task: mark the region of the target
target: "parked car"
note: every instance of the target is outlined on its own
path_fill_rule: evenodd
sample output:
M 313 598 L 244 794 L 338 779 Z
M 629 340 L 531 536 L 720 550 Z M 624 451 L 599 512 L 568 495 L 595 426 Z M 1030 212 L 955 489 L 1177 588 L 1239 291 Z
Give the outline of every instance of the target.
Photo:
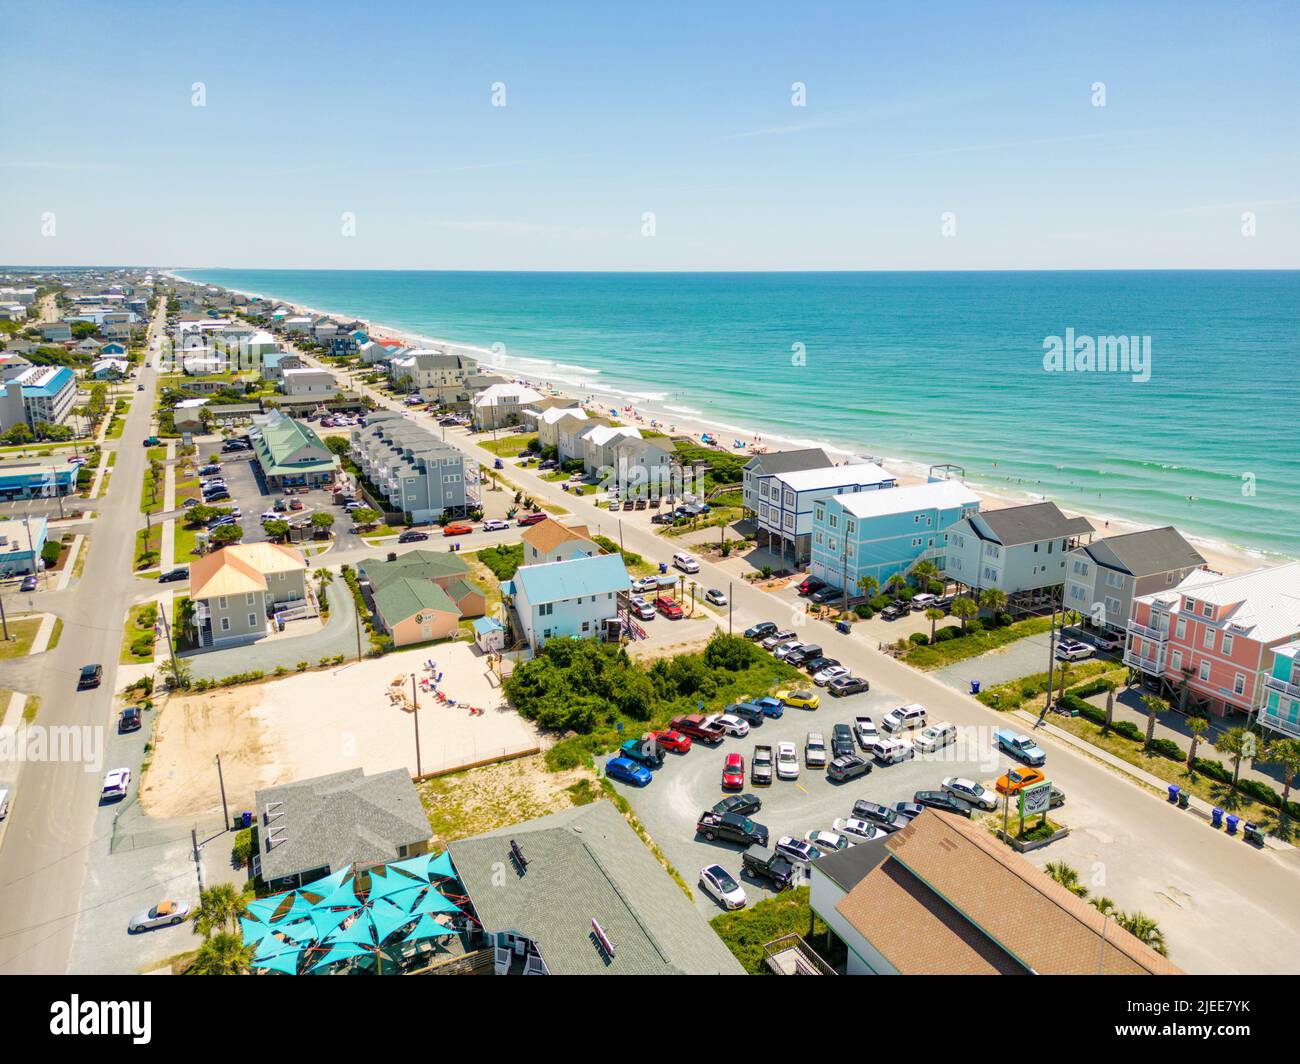
M 855 752 L 854 741 L 851 728 L 846 724 L 840 723 L 833 726 L 831 740 L 831 751 L 833 757 L 847 756 Z
M 885 828 L 860 818 L 850 817 L 848 818 L 837 818 L 833 823 L 833 830 L 848 838 L 854 843 L 868 842 L 884 836 L 889 833 Z
M 684 615 L 683 608 L 670 597 L 666 596 L 660 596 L 655 599 L 654 605 L 657 611 L 669 619 L 682 619 Z
M 793 885 L 795 877 L 794 867 L 785 856 L 763 845 L 752 845 L 742 855 L 742 874 L 748 873 L 750 877 L 767 879 L 779 891 L 789 888 Z
M 685 753 L 691 749 L 691 741 L 690 737 L 674 730 L 666 730 L 651 733 L 662 748 L 669 751 L 680 753 Z
M 744 633 L 744 637 L 751 640 L 757 640 L 764 639 L 773 634 L 777 631 L 777 625 L 769 621 L 764 621 L 756 624 L 746 629 Z
M 740 718 L 752 726 L 761 726 L 764 720 L 764 714 L 761 708 L 751 702 L 741 702 L 728 705 L 725 710 L 726 714 Z
M 946 790 L 923 790 L 915 793 L 913 799 L 916 804 L 926 807 L 971 818 L 974 806 Z
M 870 687 L 868 680 L 845 673 L 835 677 L 826 685 L 828 693 L 837 697 L 841 697 L 869 691 Z
M 617 756 L 609 759 L 605 765 L 605 773 L 608 778 L 639 786 L 647 786 L 653 778 L 650 770 L 625 757 Z
M 1062 638 L 1057 645 L 1055 655 L 1057 659 L 1070 661 L 1083 659 L 1092 655 L 1093 647 L 1079 640 Z
M 639 739 L 633 738 L 624 741 L 620 746 L 618 756 L 633 761 L 642 766 L 651 769 L 656 769 L 663 766 L 664 760 L 664 754 L 654 739 Z
M 842 598 L 844 593 L 841 589 L 829 586 L 819 589 L 808 596 L 810 601 L 815 604 L 826 604 Z
M 812 675 L 814 683 L 820 686 L 827 686 L 837 678 L 848 676 L 849 668 L 837 663 L 825 667 Z
M 695 740 L 699 740 L 711 744 L 716 744 L 721 742 L 725 736 L 725 732 L 714 724 L 707 723 L 705 717 L 700 714 L 690 714 L 674 717 L 670 723 L 670 728 Z
M 817 672 L 835 665 L 839 664 L 838 660 L 828 656 L 823 653 L 815 657 L 801 662 L 801 667 L 807 671 L 810 676 L 815 676 Z
M 937 599 L 936 595 L 929 593 L 920 593 L 912 597 L 909 604 L 911 611 L 922 611 L 930 608 Z
M 473 533 L 474 529 L 472 523 L 459 521 L 447 524 L 443 529 L 443 533 L 444 537 L 449 537 Z
M 900 801 L 893 806 L 895 812 L 903 822 L 903 826 L 924 812 L 924 807 L 914 802 Z
M 915 746 L 921 753 L 932 753 L 955 742 L 957 734 L 956 727 L 949 722 L 938 722 L 924 728 L 913 740 Z
M 629 599 L 629 609 L 638 619 L 644 621 L 653 620 L 656 615 L 654 606 L 644 598 L 639 596 L 634 596 Z
M 1107 632 L 1097 634 L 1094 641 L 1097 649 L 1107 653 L 1117 653 L 1122 650 L 1125 644 L 1125 638 L 1123 634 Z
M 819 696 L 815 691 L 804 689 L 792 689 L 778 692 L 777 697 L 787 706 L 812 710 L 818 709 L 819 704 Z
M 927 722 L 927 713 L 924 706 L 915 703 L 896 708 L 885 715 L 881 723 L 885 731 L 896 732 L 924 726 Z
M 404 543 L 428 541 L 429 535 L 426 531 L 408 530 L 400 533 L 397 540 L 399 544 Z
M 795 744 L 791 742 L 782 742 L 777 745 L 776 765 L 778 778 L 788 780 L 796 780 L 799 775 L 799 761 Z
M 716 606 L 722 607 L 728 605 L 728 600 L 726 595 L 723 591 L 713 588 L 709 588 L 705 593 L 704 597 L 706 602 Z
M 774 657 L 781 660 L 787 660 L 790 654 L 794 653 L 803 648 L 805 644 L 799 641 L 794 641 L 777 645 L 772 652 Z
M 89 664 L 82 667 L 80 671 L 77 686 L 78 690 L 93 688 L 97 688 L 102 681 L 103 669 L 101 664 Z
M 704 867 L 700 873 L 699 883 L 704 892 L 715 899 L 724 909 L 731 910 L 742 908 L 747 900 L 744 890 L 728 872 L 718 864 Z
M 673 555 L 672 560 L 673 566 L 683 572 L 690 574 L 699 573 L 700 567 L 698 560 L 688 553 L 678 552 Z
M 899 830 L 906 824 L 906 818 L 901 815 L 894 809 L 885 805 L 867 800 L 859 800 L 854 803 L 852 810 L 852 817 L 861 820 L 866 821 L 888 832 Z
M 760 640 L 760 646 L 768 650 L 773 650 L 780 645 L 795 639 L 798 635 L 794 630 L 786 629 L 774 633 Z
M 853 844 L 853 840 L 838 832 L 815 829 L 805 833 L 804 840 L 812 845 L 824 854 L 829 854 L 848 848 Z
M 638 578 L 633 580 L 631 586 L 631 590 L 635 593 L 641 594 L 657 590 L 659 586 L 657 578 L 652 576 Z
M 1045 774 L 1037 768 L 1013 767 L 995 781 L 995 788 L 999 794 L 1014 795 L 1025 787 L 1040 783 L 1045 780 Z
M 726 796 L 712 807 L 713 812 L 721 814 L 736 814 L 742 816 L 748 816 L 759 811 L 762 806 L 761 798 L 751 793 Z
M 118 726 L 119 733 L 127 733 L 139 730 L 142 725 L 142 718 L 140 709 L 136 706 L 127 706 L 120 712 Z
M 1046 754 L 1029 736 L 1004 729 L 995 730 L 994 740 L 997 747 L 1012 756 L 1032 766 L 1042 766 L 1046 760 Z
M 756 785 L 768 785 L 772 783 L 773 775 L 773 753 L 770 745 L 756 745 L 751 760 L 751 780 Z
M 487 532 L 508 530 L 510 526 L 508 522 L 502 519 L 491 518 L 483 521 L 481 527 L 482 531 Z
M 869 751 L 873 757 L 887 765 L 897 763 L 912 758 L 915 752 L 913 745 L 905 740 L 895 738 L 881 737 L 872 744 Z
M 943 780 L 940 788 L 971 804 L 985 810 L 995 810 L 999 802 L 997 794 L 976 781 L 961 777 L 948 777 Z
M 847 753 L 833 759 L 827 767 L 827 778 L 835 782 L 843 782 L 870 773 L 872 766 L 866 759 L 854 753 Z
M 755 706 L 767 717 L 778 719 L 783 716 L 786 705 L 780 698 L 772 696 L 765 696 L 755 699 L 748 699 L 749 703 Z
M 118 768 L 109 771 L 104 777 L 101 790 L 101 799 L 120 799 L 125 797 L 128 793 L 131 780 L 131 771 L 126 768 Z
M 908 604 L 895 602 L 883 608 L 880 613 L 881 618 L 887 621 L 892 621 L 908 615 L 910 612 L 910 608 Z
M 880 736 L 872 717 L 868 715 L 855 716 L 853 728 L 854 737 L 862 750 L 866 751 Z
M 8 814 L 10 805 L 10 793 L 9 789 L 0 787 L 0 820 L 4 820 Z
M 813 862 L 822 855 L 821 851 L 807 841 L 786 835 L 779 838 L 775 845 L 775 850 L 784 856 L 793 864 L 806 870 L 810 868 Z
M 799 595 L 804 596 L 809 595 L 827 586 L 826 581 L 816 577 L 810 576 L 804 579 L 797 587 L 797 591 Z
M 751 820 L 747 817 L 736 813 L 719 813 L 706 810 L 697 821 L 696 832 L 709 841 L 722 840 L 740 843 L 749 846 L 755 844 L 766 847 L 769 837 L 768 828 Z
M 799 666 L 822 655 L 824 649 L 818 644 L 802 644 L 796 649 L 786 654 L 783 659 L 792 665 Z
M 128 932 L 136 933 L 164 926 L 175 926 L 183 922 L 191 911 L 191 905 L 188 901 L 164 900 L 152 907 L 135 914 L 128 922 Z
M 517 517 L 517 526 L 528 526 L 537 524 L 547 519 L 546 512 L 530 512 Z
M 33 573 L 24 577 L 20 585 L 20 592 L 31 592 L 37 590 L 38 584 L 38 578 Z
M 737 752 L 732 752 L 725 755 L 721 777 L 721 785 L 724 790 L 740 790 L 744 784 L 744 756 Z
M 820 768 L 825 766 L 827 762 L 827 752 L 825 742 L 821 732 L 811 731 L 806 734 L 804 753 L 806 766 L 810 768 Z
M 721 714 L 711 719 L 729 735 L 739 738 L 743 738 L 748 735 L 750 727 L 747 721 L 733 714 Z

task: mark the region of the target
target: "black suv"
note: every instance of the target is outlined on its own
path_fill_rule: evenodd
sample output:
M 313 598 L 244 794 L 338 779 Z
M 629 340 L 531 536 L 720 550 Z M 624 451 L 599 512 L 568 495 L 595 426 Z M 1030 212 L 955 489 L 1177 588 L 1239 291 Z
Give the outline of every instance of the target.
M 890 832 L 898 830 L 905 826 L 908 818 L 901 815 L 893 809 L 884 805 L 866 800 L 856 800 L 852 809 L 852 817 L 868 821 Z
M 759 707 L 749 702 L 726 705 L 724 712 L 743 719 L 752 726 L 761 726 L 764 721 L 764 714 Z
M 832 757 L 837 758 L 853 754 L 856 748 L 853 737 L 852 730 L 849 725 L 840 723 L 833 726 L 831 737 L 831 745 Z
M 778 891 L 786 889 L 793 885 L 795 873 L 793 865 L 783 856 L 770 849 L 755 844 L 742 854 L 742 874 L 748 874 L 753 878 L 765 878 L 772 882 Z
M 745 638 L 755 640 L 767 637 L 776 633 L 778 629 L 775 623 L 768 621 L 764 621 L 748 628 L 744 633 Z
M 812 644 L 807 644 L 789 653 L 784 660 L 791 665 L 800 666 L 807 662 L 823 655 L 823 649 L 820 645 Z
M 100 664 L 90 664 L 82 667 L 80 672 L 77 686 L 78 690 L 98 687 L 102 680 L 103 670 Z

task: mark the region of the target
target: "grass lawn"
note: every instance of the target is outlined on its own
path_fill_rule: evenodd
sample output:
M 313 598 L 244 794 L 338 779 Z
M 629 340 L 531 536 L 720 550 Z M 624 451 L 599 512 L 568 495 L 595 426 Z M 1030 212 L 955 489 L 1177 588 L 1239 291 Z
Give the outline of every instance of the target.
M 110 481 L 117 452 L 114 450 L 107 452 L 106 463 L 106 467 L 100 482 L 99 492 L 96 497 L 102 497 L 107 494 Z
M 479 580 L 490 580 L 492 586 L 496 586 L 498 581 L 512 578 L 519 566 L 523 564 L 523 543 L 493 545 L 482 548 L 477 553 L 465 555 L 465 558 L 474 570 L 488 574 Z
M 992 708 L 1004 711 L 1021 708 L 1034 712 L 1041 710 L 1045 697 L 1048 673 L 1041 672 L 1026 676 L 982 690 L 977 697 L 980 702 Z M 1066 692 L 1084 681 L 1094 679 L 1099 676 L 1113 674 L 1112 678 L 1121 683 L 1127 675 L 1127 669 L 1109 660 L 1091 659 L 1071 664 L 1066 677 Z M 1060 673 L 1056 671 L 1053 676 L 1054 689 L 1059 689 Z
M 39 617 L 8 620 L 9 640 L 0 640 L 0 660 L 22 657 L 27 655 L 43 620 Z
M 22 716 L 24 723 L 30 725 L 35 721 L 41 707 L 41 700 L 39 696 L 35 695 L 28 695 L 23 709 Z
M 155 639 L 153 627 L 157 614 L 157 603 L 149 602 L 131 606 L 124 629 L 118 663 L 127 664 L 149 663 L 153 660 Z M 148 637 L 148 652 L 137 653 L 132 650 L 132 643 L 142 637 Z
M 62 634 L 64 623 L 62 618 L 56 618 L 54 624 L 47 646 L 46 650 L 53 650 L 59 643 Z
M 929 646 L 915 646 L 902 657 L 907 664 L 925 671 L 939 668 L 1007 645 L 1024 637 L 1049 631 L 1051 627 L 1051 617 L 1032 617 L 1012 624 L 1004 628 L 986 629 Z
M 790 890 L 742 909 L 717 915 L 710 921 L 712 927 L 750 975 L 771 974 L 764 964 L 763 948 L 765 944 L 785 935 L 798 934 L 831 965 L 842 965 L 846 955 L 843 945 L 831 935 L 828 926 L 816 918 L 809 938 L 809 926 L 812 915 L 809 899 L 809 888 L 805 886 Z
M 147 529 L 140 529 L 136 534 L 133 566 L 137 573 L 157 568 L 159 563 L 159 557 L 145 557 L 146 551 L 152 550 L 156 554 L 160 549 L 161 526 L 155 523 L 146 545 Z
M 538 438 L 536 433 L 514 433 L 499 437 L 495 440 L 489 439 L 477 441 L 482 448 L 500 457 L 513 457 L 529 447 L 530 443 Z

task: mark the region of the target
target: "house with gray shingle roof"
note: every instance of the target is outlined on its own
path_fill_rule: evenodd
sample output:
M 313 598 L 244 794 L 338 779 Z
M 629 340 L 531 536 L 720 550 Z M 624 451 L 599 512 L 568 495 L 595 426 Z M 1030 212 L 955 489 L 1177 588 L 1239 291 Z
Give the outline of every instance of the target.
M 409 772 L 399 769 L 368 776 L 359 767 L 345 771 L 255 791 L 258 851 L 253 870 L 275 891 L 291 889 L 314 881 L 350 865 L 384 863 L 427 852 L 431 829 Z
M 1173 526 L 1166 526 L 1101 539 L 1078 547 L 1067 558 L 1066 606 L 1090 618 L 1095 626 L 1114 632 L 1125 632 L 1134 597 L 1160 592 L 1175 587 L 1191 572 L 1204 566 L 1206 561 Z
M 744 974 L 744 969 L 611 803 L 601 800 L 450 844 L 449 849 L 457 875 L 494 949 L 497 974 L 613 975 Z
M 1068 554 L 1085 542 L 1090 541 L 1094 528 L 1084 517 L 1067 517 L 1054 502 L 1042 502 L 976 513 L 948 527 L 944 570 L 947 578 L 974 590 L 997 589 L 1026 605 L 1034 605 L 1049 590 L 1066 585 Z

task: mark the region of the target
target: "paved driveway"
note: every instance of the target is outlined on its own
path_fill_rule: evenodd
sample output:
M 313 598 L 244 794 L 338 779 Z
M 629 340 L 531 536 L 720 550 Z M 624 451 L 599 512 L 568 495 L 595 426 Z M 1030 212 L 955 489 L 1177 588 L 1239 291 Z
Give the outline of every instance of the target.
M 936 670 L 932 674 L 942 682 L 960 691 L 970 691 L 970 680 L 977 679 L 986 688 L 1025 676 L 1046 671 L 1049 664 L 1049 634 L 1043 633 L 1028 636 L 997 650 L 960 661 Z

